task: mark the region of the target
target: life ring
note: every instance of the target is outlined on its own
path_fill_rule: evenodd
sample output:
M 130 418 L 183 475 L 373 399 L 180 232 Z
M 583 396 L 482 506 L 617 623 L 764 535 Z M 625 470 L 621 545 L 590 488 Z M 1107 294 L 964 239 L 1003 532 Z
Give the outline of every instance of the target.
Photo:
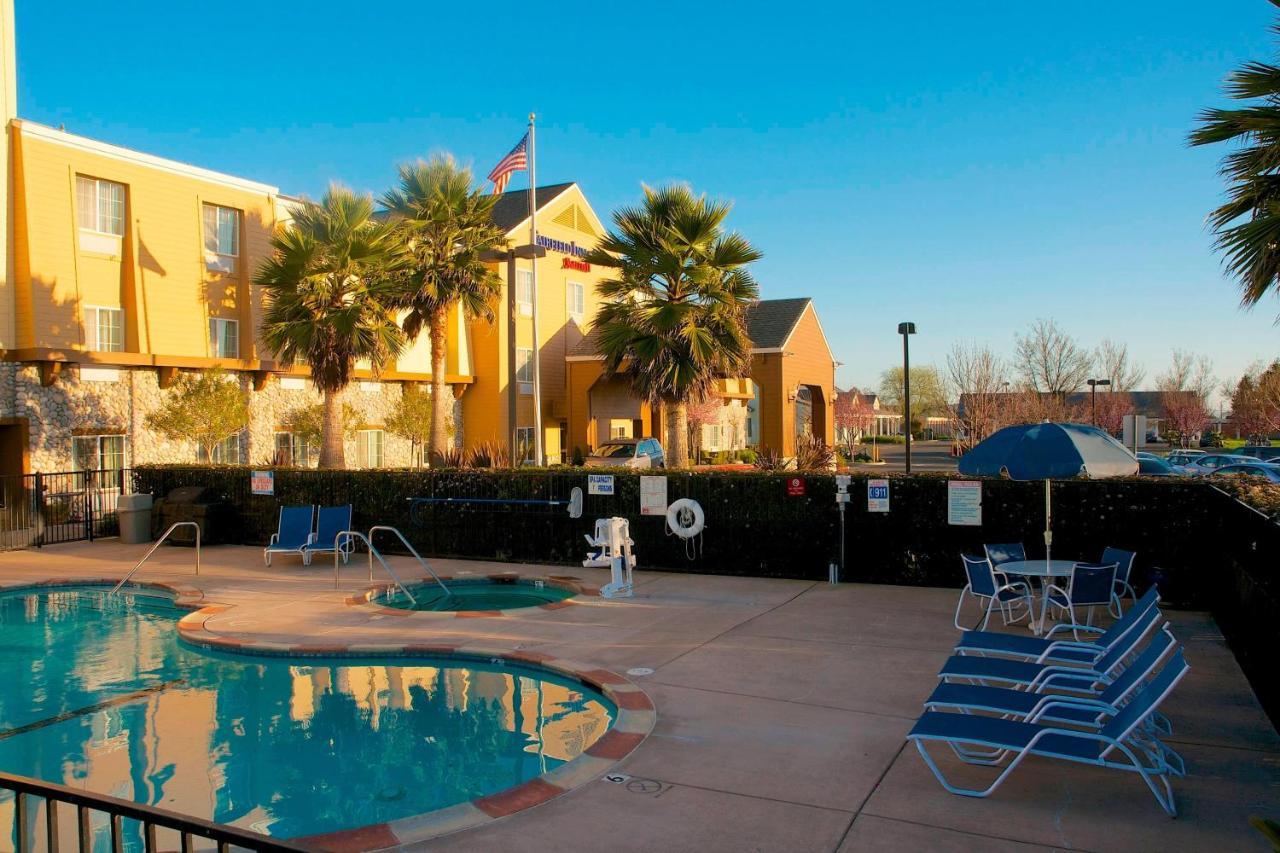
M 690 539 L 700 534 L 705 526 L 705 514 L 702 508 L 695 500 L 684 498 L 675 501 L 669 505 L 666 515 L 667 525 L 673 534 L 683 539 Z

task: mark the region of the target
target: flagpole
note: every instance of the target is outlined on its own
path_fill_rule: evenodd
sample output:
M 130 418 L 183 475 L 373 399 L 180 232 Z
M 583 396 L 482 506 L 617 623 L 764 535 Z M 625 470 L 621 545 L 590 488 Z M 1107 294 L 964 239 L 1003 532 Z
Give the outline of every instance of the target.
M 544 465 L 542 416 L 541 408 L 539 328 L 538 319 L 539 302 L 537 280 L 537 257 L 531 259 L 532 321 L 533 344 L 532 349 L 533 406 L 534 412 L 534 463 L 539 466 Z M 529 188 L 530 210 L 530 245 L 537 247 L 536 204 L 536 168 L 535 113 L 529 113 Z

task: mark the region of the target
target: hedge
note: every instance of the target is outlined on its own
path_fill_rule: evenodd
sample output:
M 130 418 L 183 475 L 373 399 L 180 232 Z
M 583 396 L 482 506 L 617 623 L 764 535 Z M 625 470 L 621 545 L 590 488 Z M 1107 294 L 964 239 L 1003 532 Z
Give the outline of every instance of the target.
M 399 528 L 425 555 L 574 565 L 582 559 L 596 517 L 627 516 L 641 568 L 701 573 L 826 580 L 830 563 L 838 560 L 840 519 L 834 475 L 745 472 L 667 472 L 669 502 L 687 496 L 701 503 L 707 518 L 705 534 L 690 544 L 667 533 L 664 517 L 639 515 L 640 474 L 622 469 L 590 472 L 613 474 L 614 495 L 585 495 L 583 517 L 571 520 L 563 505 L 428 503 L 413 511 L 411 499 L 419 497 L 530 501 L 567 501 L 574 486 L 588 492 L 585 469 L 324 471 L 309 469 L 275 469 L 274 496 L 251 495 L 248 467 L 143 466 L 135 470 L 135 487 L 158 498 L 179 485 L 213 486 L 234 508 L 236 524 L 231 540 L 263 546 L 275 530 L 278 507 L 285 504 L 352 504 L 357 529 L 385 523 Z M 1054 555 L 1094 560 L 1108 544 L 1138 552 L 1135 587 L 1157 580 L 1166 604 L 1213 611 L 1272 719 L 1280 719 L 1280 691 L 1273 683 L 1268 660 L 1280 641 L 1280 526 L 1206 481 L 1135 479 L 1053 482 Z M 958 587 L 964 583 L 960 553 L 981 553 L 983 542 L 1023 541 L 1032 556 L 1043 556 L 1044 483 L 983 480 L 982 525 L 970 527 L 947 524 L 947 481 L 956 475 L 879 476 L 890 481 L 890 512 L 868 512 L 866 476 L 854 476 L 845 518 L 846 559 L 841 581 Z M 788 484 L 799 475 L 804 494 L 792 494 Z M 394 552 L 391 540 L 378 545 Z

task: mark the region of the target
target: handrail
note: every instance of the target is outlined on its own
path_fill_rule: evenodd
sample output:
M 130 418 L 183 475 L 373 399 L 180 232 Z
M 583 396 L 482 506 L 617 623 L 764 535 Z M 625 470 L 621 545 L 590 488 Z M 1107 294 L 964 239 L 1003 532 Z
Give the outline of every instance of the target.
M 420 555 L 398 528 L 386 525 L 376 525 L 368 531 L 368 536 L 371 541 L 375 533 L 383 530 L 393 532 L 413 556 L 440 586 L 446 595 L 451 595 L 449 588 Z
M 14 829 L 17 835 L 15 850 L 28 851 L 36 849 L 32 836 L 36 828 L 35 813 L 29 797 L 39 797 L 45 802 L 44 847 L 52 852 L 59 849 L 59 825 L 57 805 L 63 804 L 76 807 L 75 824 L 80 851 L 94 848 L 90 812 L 106 813 L 110 820 L 111 848 L 119 851 L 125 844 L 123 819 L 138 820 L 147 851 L 157 849 L 156 830 L 160 828 L 178 832 L 181 850 L 193 850 L 192 836 L 213 841 L 219 850 L 229 850 L 231 846 L 261 853 L 294 853 L 311 849 L 285 840 L 273 839 L 252 831 L 180 814 L 156 807 L 18 775 L 0 772 L 0 789 L 15 792 Z
M 410 602 L 416 605 L 416 599 L 402 582 L 373 545 L 368 536 L 358 531 L 340 531 L 335 537 L 335 553 L 334 557 L 335 579 L 335 590 L 339 585 L 340 559 L 342 555 L 340 546 L 347 544 L 343 540 L 357 539 L 364 542 L 369 552 L 370 581 L 373 579 L 372 562 L 375 557 L 402 592 L 409 598 Z
M 195 573 L 198 577 L 200 570 L 200 544 L 201 536 L 199 524 L 194 521 L 180 521 L 172 524 L 153 545 L 144 556 L 111 590 L 112 594 L 116 593 L 153 554 L 176 528 L 189 525 L 195 527 L 196 569 Z

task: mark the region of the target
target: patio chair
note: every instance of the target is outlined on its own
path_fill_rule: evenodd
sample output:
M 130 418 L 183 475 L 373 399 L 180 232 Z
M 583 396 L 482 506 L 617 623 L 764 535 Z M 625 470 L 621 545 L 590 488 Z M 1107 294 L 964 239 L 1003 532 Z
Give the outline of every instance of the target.
M 1099 562 L 1101 564 L 1117 563 L 1117 570 L 1115 580 L 1115 593 L 1112 608 L 1112 614 L 1118 618 L 1123 614 L 1122 597 L 1127 593 L 1136 604 L 1137 599 L 1136 590 L 1130 585 L 1130 578 L 1137 553 L 1108 546 L 1104 551 Z
M 1000 564 L 1015 561 L 1026 561 L 1025 547 L 1020 543 L 1005 543 L 1001 544 L 984 545 L 984 551 L 993 569 L 998 570 Z
M 349 558 L 355 547 L 351 537 L 344 537 L 341 542 L 336 542 L 339 534 L 352 529 L 352 504 L 342 506 L 322 507 L 318 509 L 316 520 L 316 531 L 312 542 L 305 547 L 303 554 L 303 563 L 310 566 L 312 555 L 320 553 L 339 553 L 344 564 L 349 563 Z
M 1103 564 L 1077 563 L 1073 566 L 1066 590 L 1053 583 L 1046 586 L 1044 592 L 1048 606 L 1059 612 L 1066 612 L 1072 620 L 1069 624 L 1075 638 L 1079 641 L 1079 630 L 1083 626 L 1077 616 L 1077 609 L 1086 608 L 1086 617 L 1083 627 L 1092 628 L 1093 609 L 1099 606 L 1111 608 L 1114 597 L 1115 580 L 1118 567 L 1116 563 Z
M 1092 693 L 1076 695 L 1032 692 L 1001 687 L 945 682 L 938 685 L 925 703 L 926 711 L 951 710 L 997 714 L 1005 718 L 1035 723 L 1049 722 L 1097 728 L 1118 714 L 1133 692 L 1143 684 L 1169 652 L 1178 645 L 1167 622 L 1163 628 L 1111 683 Z M 1167 735 L 1171 733 L 1167 719 L 1162 717 L 1153 721 L 1153 730 Z
M 1071 630 L 1071 625 L 1057 625 L 1043 638 L 993 631 L 965 631 L 955 649 L 955 653 L 962 655 L 998 655 L 1039 662 L 1093 663 L 1133 630 L 1143 636 L 1161 616 L 1158 593 L 1154 585 L 1133 607 L 1107 629 L 1095 629 L 1099 635 L 1096 639 L 1080 641 L 1072 639 L 1053 639 L 1052 634 L 1060 629 Z
M 1183 775 L 1184 769 L 1172 755 L 1153 747 L 1146 734 L 1147 726 L 1159 707 L 1189 670 L 1181 649 L 1176 652 L 1168 664 L 1098 731 L 1084 731 L 974 714 L 925 711 L 907 736 L 945 790 L 958 795 L 982 798 L 992 794 L 1028 755 L 1139 773 L 1162 808 L 1171 816 L 1177 815 L 1169 776 Z M 1013 757 L 986 789 L 959 788 L 948 781 L 924 745 L 930 742 L 945 742 L 960 759 L 970 764 L 998 766 L 1009 756 Z M 982 750 L 976 754 L 969 751 L 969 744 Z
M 961 592 L 953 621 L 958 630 L 965 630 L 959 622 L 959 616 L 967 594 L 977 599 L 980 606 L 985 606 L 984 615 L 978 627 L 985 628 L 994 607 L 999 606 L 1005 626 L 1023 617 L 1011 618 L 1017 603 L 1021 602 L 1026 608 L 1026 616 L 1030 616 L 1033 611 L 1030 589 L 1024 581 L 1009 582 L 1005 575 L 993 570 L 987 559 L 961 554 L 968 583 Z
M 1130 630 L 1092 663 L 1067 663 L 957 654 L 950 657 L 939 672 L 939 678 L 945 681 L 960 680 L 984 684 L 993 682 L 1035 692 L 1050 688 L 1092 693 L 1111 683 L 1123 668 L 1125 661 L 1136 651 L 1148 631 Z
M 298 554 L 306 561 L 305 549 L 313 540 L 312 524 L 314 515 L 314 506 L 306 506 L 280 507 L 277 532 L 271 538 L 263 553 L 265 564 L 270 567 L 273 554 Z

